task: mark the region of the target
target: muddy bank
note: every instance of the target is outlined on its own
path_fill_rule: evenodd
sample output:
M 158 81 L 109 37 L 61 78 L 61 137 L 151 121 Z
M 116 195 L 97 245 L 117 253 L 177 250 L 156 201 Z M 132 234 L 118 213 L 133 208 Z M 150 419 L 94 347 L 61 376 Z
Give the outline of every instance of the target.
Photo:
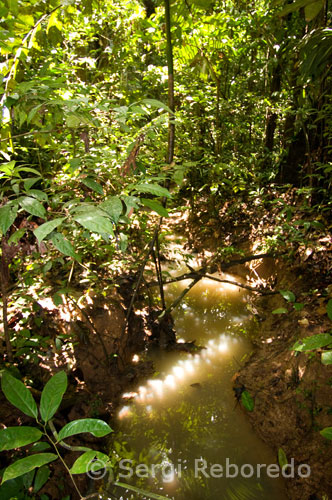
M 254 412 L 245 412 L 256 433 L 275 450 L 276 458 L 279 447 L 283 449 L 289 461 L 294 458 L 295 470 L 299 464 L 308 464 L 312 471 L 308 478 L 296 477 L 285 481 L 288 494 L 292 500 L 327 499 L 332 493 L 332 443 L 321 436 L 319 432 L 322 428 L 332 426 L 332 366 L 321 365 L 319 350 L 308 353 L 296 353 L 291 349 L 296 341 L 308 336 L 331 331 L 331 323 L 326 314 L 326 306 L 329 288 L 327 278 L 314 272 L 315 262 L 303 264 L 298 263 L 292 265 L 280 259 L 273 267 L 261 265 L 262 274 L 273 271 L 276 289 L 290 290 L 295 294 L 297 302 L 304 303 L 302 311 L 295 311 L 291 304 L 287 304 L 280 294 L 252 299 L 251 307 L 256 317 L 256 326 L 252 338 L 255 348 L 249 360 L 234 378 L 234 388 L 243 386 L 253 395 L 255 402 Z M 282 307 L 287 307 L 288 313 L 279 315 L 271 312 Z

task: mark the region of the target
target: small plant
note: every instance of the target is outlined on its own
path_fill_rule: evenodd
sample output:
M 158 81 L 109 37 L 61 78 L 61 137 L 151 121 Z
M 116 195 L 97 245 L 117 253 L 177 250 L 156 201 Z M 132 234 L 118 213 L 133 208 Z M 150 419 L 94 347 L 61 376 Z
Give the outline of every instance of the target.
M 287 302 L 292 303 L 293 307 L 296 311 L 300 311 L 304 308 L 304 304 L 296 302 L 296 298 L 293 292 L 289 291 L 287 291 L 279 290 L 279 292 L 282 296 Z M 283 307 L 282 307 L 272 311 L 272 314 L 284 314 L 288 313 L 288 309 Z
M 50 470 L 47 464 L 59 459 L 67 472 L 81 500 L 87 499 L 80 492 L 74 479 L 74 474 L 94 473 L 102 469 L 111 470 L 111 464 L 109 456 L 101 452 L 86 447 L 69 445 L 64 440 L 72 436 L 83 433 L 89 433 L 96 437 L 104 437 L 113 431 L 107 423 L 99 419 L 90 418 L 75 420 L 65 425 L 58 433 L 55 428 L 52 419 L 59 407 L 67 387 L 67 376 L 65 372 L 61 371 L 54 375 L 46 384 L 42 392 L 39 410 L 30 390 L 20 381 L 5 371 L 2 374 L 2 390 L 6 398 L 16 407 L 26 415 L 35 419 L 37 426 L 22 426 L 10 427 L 0 430 L 0 451 L 6 451 L 33 444 L 30 455 L 20 459 L 10 465 L 2 471 L 2 485 L 6 482 L 27 475 L 38 468 L 34 484 L 34 491 L 37 492 L 48 481 Z M 83 452 L 70 469 L 59 452 L 60 447 L 73 451 L 81 451 Z M 127 484 L 114 482 L 114 486 L 124 487 L 154 499 L 167 500 L 163 496 L 151 494 Z M 100 494 L 88 495 L 89 499 Z M 45 451 L 53 448 L 52 452 Z

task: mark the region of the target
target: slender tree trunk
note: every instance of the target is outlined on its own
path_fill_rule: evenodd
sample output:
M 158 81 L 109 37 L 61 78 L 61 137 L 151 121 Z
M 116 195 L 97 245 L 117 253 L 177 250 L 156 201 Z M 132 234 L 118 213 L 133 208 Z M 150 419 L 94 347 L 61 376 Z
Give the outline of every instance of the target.
M 174 153 L 175 131 L 174 117 L 173 114 L 175 109 L 174 100 L 174 81 L 173 58 L 173 54 L 171 34 L 171 27 L 170 4 L 170 0 L 164 0 L 165 10 L 166 32 L 166 42 L 167 44 L 166 49 L 168 72 L 168 106 L 172 112 L 169 116 L 168 141 L 167 163 L 172 164 Z
M 1 290 L 3 306 L 3 324 L 4 334 L 8 358 L 9 362 L 13 362 L 13 357 L 12 348 L 10 340 L 10 335 L 8 323 L 8 297 L 9 271 L 8 263 L 6 257 L 5 241 L 5 237 L 3 235 L 1 242 L 2 251 L 1 262 Z

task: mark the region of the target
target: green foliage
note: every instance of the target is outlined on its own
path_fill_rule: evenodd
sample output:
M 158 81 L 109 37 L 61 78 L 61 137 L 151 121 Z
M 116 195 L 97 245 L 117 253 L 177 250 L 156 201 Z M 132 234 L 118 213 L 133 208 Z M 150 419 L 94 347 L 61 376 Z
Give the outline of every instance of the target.
M 327 304 L 326 311 L 327 309 L 327 314 L 330 320 L 332 321 L 332 299 L 329 299 L 328 303 Z
M 38 411 L 36 403 L 31 393 L 21 381 L 15 378 L 6 371 L 2 373 L 1 384 L 2 390 L 7 399 L 15 406 L 19 409 L 25 414 L 36 419 L 37 419 L 38 415 Z
M 53 453 L 45 453 L 41 454 L 35 454 L 16 461 L 16 462 L 6 468 L 3 475 L 2 481 L 3 483 L 9 480 L 11 480 L 23 475 L 37 468 L 39 468 L 57 459 L 57 455 Z
M 46 422 L 52 418 L 58 409 L 61 403 L 63 396 L 66 391 L 67 387 L 67 377 L 65 372 L 61 371 L 54 375 L 46 384 L 43 390 L 41 395 L 40 406 L 40 414 L 43 421 Z
M 285 291 L 279 290 L 279 292 L 283 297 L 283 298 L 289 302 L 295 302 L 296 298 L 293 292 L 289 291 Z
M 92 470 L 96 471 L 100 468 L 110 468 L 110 460 L 108 455 L 98 451 L 83 447 L 71 446 L 62 441 L 67 438 L 82 433 L 89 433 L 96 437 L 103 437 L 113 432 L 107 423 L 99 419 L 88 418 L 69 422 L 58 433 L 55 429 L 52 420 L 62 401 L 63 396 L 67 388 L 67 376 L 65 372 L 61 371 L 54 375 L 46 384 L 42 392 L 39 410 L 43 423 L 39 422 L 37 406 L 29 389 L 20 381 L 15 378 L 5 370 L 2 374 L 2 389 L 7 399 L 15 406 L 29 416 L 33 417 L 40 429 L 29 426 L 11 427 L 0 430 L 0 451 L 11 450 L 34 443 L 30 451 L 34 453 L 16 461 L 4 469 L 0 491 L 3 490 L 4 484 L 26 475 L 32 471 L 38 469 L 34 482 L 34 492 L 37 493 L 47 481 L 50 475 L 48 464 L 60 458 L 70 477 L 78 491 L 73 475 L 87 473 Z M 75 461 L 70 470 L 60 455 L 58 446 L 63 446 L 67 449 L 74 451 L 83 451 L 84 453 Z M 135 491 L 142 495 L 155 499 L 166 500 L 164 497 L 153 494 L 123 483 L 114 483 L 118 486 Z M 55 449 L 57 454 L 44 452 L 49 448 L 49 442 Z M 95 459 L 100 462 L 96 469 Z M 49 433 L 49 429 L 53 433 L 53 439 Z M 46 441 L 39 441 L 46 438 Z
M 323 365 L 331 365 L 332 363 L 332 351 L 324 351 L 326 352 L 322 352 L 321 357 L 321 361 Z
M 255 407 L 253 396 L 252 398 L 251 394 L 246 390 L 241 393 L 241 402 L 245 409 L 251 412 L 254 410 L 254 405 Z
M 321 435 L 325 438 L 329 440 L 332 440 L 332 427 L 329 427 L 322 429 L 320 432 Z
M 288 464 L 288 460 L 286 455 L 283 449 L 281 448 L 279 448 L 278 451 L 278 461 L 281 468 L 285 467 Z
M 274 310 L 273 309 L 272 314 L 285 314 L 289 311 L 285 308 L 278 308 Z
M 87 432 L 91 434 L 96 437 L 103 437 L 111 432 L 112 432 L 109 426 L 104 422 L 100 420 L 94 419 L 84 419 L 82 420 L 76 420 L 69 423 L 64 426 L 58 434 L 58 440 L 60 441 L 68 437 L 78 434 Z
M 304 352 L 322 348 L 327 346 L 332 343 L 332 335 L 325 333 L 317 334 L 310 337 L 307 337 L 303 339 L 298 341 L 293 345 L 292 349 L 299 352 Z

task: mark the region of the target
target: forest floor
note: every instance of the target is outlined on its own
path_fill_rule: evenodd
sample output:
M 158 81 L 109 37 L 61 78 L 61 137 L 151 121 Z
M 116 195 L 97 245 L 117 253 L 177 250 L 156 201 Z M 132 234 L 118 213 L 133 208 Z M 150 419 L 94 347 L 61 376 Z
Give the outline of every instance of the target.
M 308 353 L 295 353 L 291 348 L 297 340 L 316 334 L 331 331 L 331 322 L 326 313 L 326 304 L 332 293 L 330 281 L 332 266 L 332 243 L 329 235 L 317 230 L 307 234 L 305 242 L 300 238 L 292 247 L 292 253 L 253 261 L 232 267 L 229 272 L 245 277 L 249 285 L 255 287 L 266 285 L 274 290 L 291 290 L 296 297 L 296 302 L 305 305 L 299 312 L 279 294 L 262 296 L 254 293 L 248 308 L 256 319 L 255 331 L 252 335 L 254 350 L 250 358 L 234 377 L 234 388 L 246 388 L 254 398 L 255 406 L 253 412 L 246 412 L 255 432 L 277 452 L 281 447 L 288 459 L 294 458 L 295 466 L 305 463 L 311 467 L 311 474 L 307 479 L 297 477 L 285 481 L 289 496 L 293 500 L 326 500 L 332 497 L 332 444 L 318 433 L 322 428 L 332 426 L 332 366 L 321 365 L 319 350 Z M 49 376 L 62 369 L 69 370 L 69 388 L 55 420 L 55 426 L 62 426 L 70 420 L 87 417 L 97 417 L 109 422 L 121 401 L 122 394 L 133 389 L 139 381 L 153 374 L 153 365 L 140 356 L 147 345 L 160 344 L 161 334 L 155 323 L 157 309 L 142 303 L 134 310 L 126 329 L 126 315 L 133 287 L 133 275 L 119 275 L 116 290 L 106 296 L 93 296 L 78 309 L 68 302 L 58 308 L 40 300 L 44 331 L 71 335 L 74 330 L 78 339 L 73 348 L 58 350 L 52 342 L 41 356 L 37 366 L 19 365 L 21 375 L 31 382 L 30 386 L 37 401 Z M 204 264 L 213 254 L 215 266 L 222 268 L 222 264 L 243 255 L 262 253 L 262 241 L 274 238 L 280 210 L 274 202 L 277 193 L 271 193 L 268 207 L 254 199 L 235 199 L 226 203 L 212 197 L 202 197 L 187 205 L 181 213 L 165 221 L 169 231 L 187 236 L 187 253 L 195 252 Z M 61 469 L 52 465 L 53 473 L 52 478 L 41 491 L 57 499 L 73 492 Z M 29 418 L 17 413 L 0 394 L 0 419 L 6 426 L 31 423 Z M 293 207 L 292 216 L 296 221 L 311 220 L 301 207 L 297 208 L 297 201 L 290 192 L 278 197 L 287 205 Z M 107 452 L 107 442 L 93 438 L 83 441 L 72 438 L 71 445 L 86 445 Z M 163 337 L 172 341 L 172 321 L 170 317 L 163 326 Z M 1 456 L 3 467 L 13 460 L 12 452 Z M 67 453 L 66 459 L 70 465 L 78 456 L 74 453 Z M 79 485 L 85 492 L 89 485 L 84 479 L 79 479 Z M 272 314 L 278 308 L 287 308 L 285 314 Z M 285 250 L 289 250 L 288 243 L 289 235 L 285 234 Z

